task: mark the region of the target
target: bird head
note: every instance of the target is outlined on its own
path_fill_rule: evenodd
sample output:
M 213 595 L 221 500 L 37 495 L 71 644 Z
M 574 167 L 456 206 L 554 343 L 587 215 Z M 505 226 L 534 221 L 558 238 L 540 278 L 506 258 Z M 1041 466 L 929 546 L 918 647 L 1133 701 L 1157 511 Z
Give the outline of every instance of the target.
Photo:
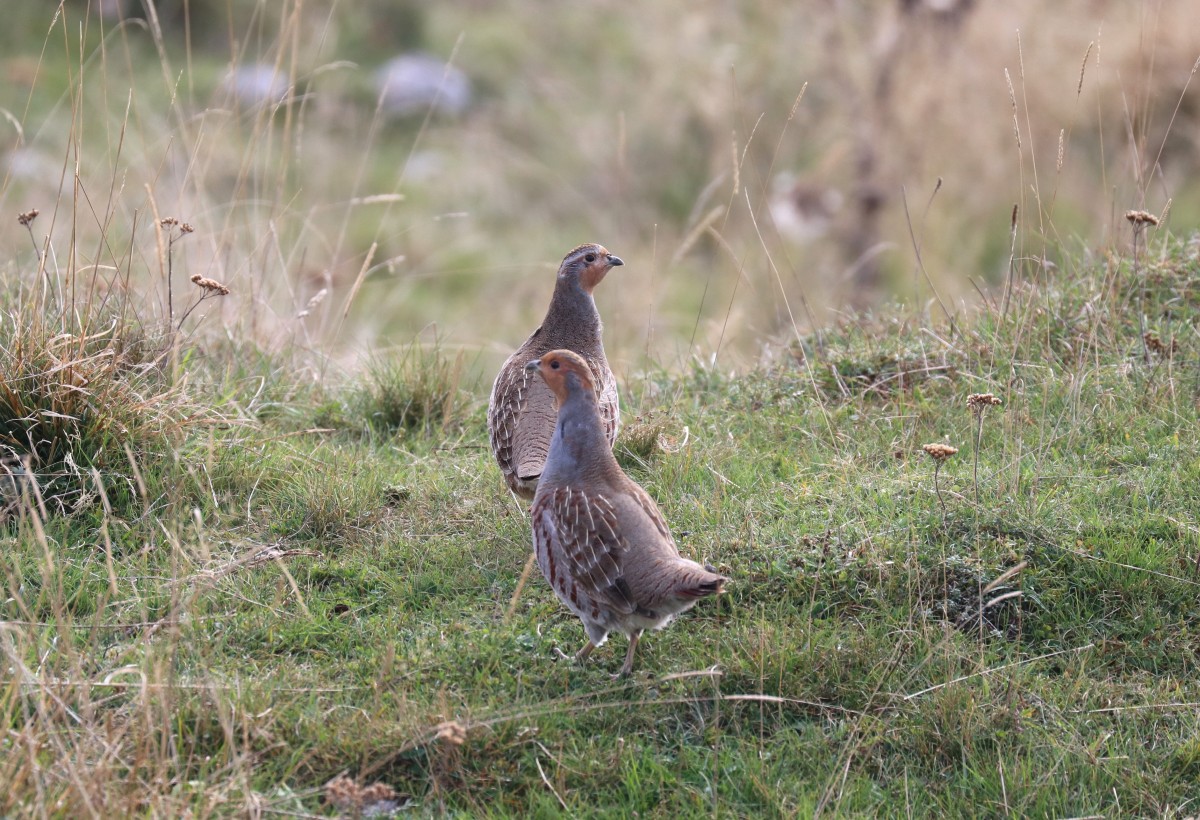
M 584 359 L 573 351 L 563 349 L 549 352 L 525 365 L 526 372 L 537 370 L 561 404 L 573 389 L 594 395 L 591 369 Z
M 625 264 L 622 259 L 608 252 L 603 246 L 596 244 L 583 244 L 574 249 L 565 256 L 559 268 L 558 278 L 576 278 L 586 292 L 591 293 L 611 268 Z

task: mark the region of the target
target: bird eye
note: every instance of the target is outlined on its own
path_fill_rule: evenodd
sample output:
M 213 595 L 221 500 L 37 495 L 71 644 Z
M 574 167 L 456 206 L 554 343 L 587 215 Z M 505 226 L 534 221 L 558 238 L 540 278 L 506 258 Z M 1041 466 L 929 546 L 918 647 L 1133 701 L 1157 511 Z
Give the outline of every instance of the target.
M 552 369 L 559 369 L 561 363 L 557 360 L 553 360 L 550 365 Z
M 587 263 L 592 263 L 596 261 L 596 254 L 592 253 L 588 253 L 584 258 Z

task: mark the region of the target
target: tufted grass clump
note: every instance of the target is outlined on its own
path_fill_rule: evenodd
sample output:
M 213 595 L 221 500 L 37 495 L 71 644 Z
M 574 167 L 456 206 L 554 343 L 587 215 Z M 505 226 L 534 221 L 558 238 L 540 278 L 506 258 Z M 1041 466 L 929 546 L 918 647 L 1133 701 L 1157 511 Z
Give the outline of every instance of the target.
M 345 420 L 351 423 L 361 423 L 364 432 L 386 436 L 420 436 L 445 435 L 461 429 L 470 413 L 469 393 L 464 389 L 464 358 L 461 353 L 450 358 L 437 346 L 428 347 L 414 343 L 396 355 L 377 354 L 367 365 L 361 381 L 352 391 Z
M 118 302 L 80 315 L 41 307 L 34 300 L 11 295 L 0 307 L 0 457 L 32 477 L 42 498 L 60 511 L 76 509 L 94 500 L 98 481 L 110 486 L 114 502 L 123 496 L 121 487 L 131 487 L 136 465 L 165 458 L 180 441 L 186 428 L 205 416 L 165 367 L 165 340 L 121 311 Z

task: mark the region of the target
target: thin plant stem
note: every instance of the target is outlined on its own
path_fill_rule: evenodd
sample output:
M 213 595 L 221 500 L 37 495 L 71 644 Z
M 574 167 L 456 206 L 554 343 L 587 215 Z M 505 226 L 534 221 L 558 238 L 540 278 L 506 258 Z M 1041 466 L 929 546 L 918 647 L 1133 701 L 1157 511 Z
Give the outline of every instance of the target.
M 167 279 L 168 301 L 168 326 L 174 326 L 173 293 L 172 281 L 173 279 L 173 259 L 172 252 L 175 239 L 173 230 L 168 234 L 167 263 Z
M 1138 297 L 1138 311 L 1139 335 L 1143 351 L 1143 360 L 1147 367 L 1150 363 L 1150 354 L 1146 337 L 1144 302 L 1144 289 L 1140 267 L 1139 240 L 1145 226 L 1140 223 L 1135 223 L 1133 227 L 1133 247 L 1134 285 L 1137 289 Z
M 42 252 L 32 231 L 32 219 L 25 225 L 29 234 L 39 265 L 40 267 L 42 260 Z
M 982 411 L 977 414 L 977 426 L 974 453 L 973 456 L 973 478 L 975 501 L 976 507 L 979 508 L 979 488 L 978 471 L 983 421 L 983 413 Z

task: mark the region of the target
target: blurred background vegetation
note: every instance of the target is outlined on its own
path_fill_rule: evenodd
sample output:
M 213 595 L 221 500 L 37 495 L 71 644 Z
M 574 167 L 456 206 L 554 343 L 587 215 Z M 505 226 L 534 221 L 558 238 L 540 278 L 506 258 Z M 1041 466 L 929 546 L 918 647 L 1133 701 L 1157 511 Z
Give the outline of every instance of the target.
M 861 2 L 672 0 L 657 3 L 405 2 L 307 3 L 295 0 L 74 0 L 7 4 L 0 43 L 0 257 L 33 271 L 42 248 L 49 268 L 100 293 L 125 288 L 144 295 L 147 315 L 164 315 L 167 263 L 160 218 L 174 216 L 196 228 L 171 250 L 175 291 L 196 272 L 229 285 L 220 332 L 278 347 L 296 344 L 332 353 L 345 362 L 419 338 L 464 351 L 468 368 L 488 374 L 535 326 L 545 309 L 557 261 L 576 243 L 598 240 L 627 261 L 598 292 L 610 356 L 624 377 L 652 364 L 671 368 L 695 358 L 729 367 L 749 364 L 806 329 L 896 297 L 924 311 L 939 299 L 951 314 L 1004 281 L 1012 255 L 1040 260 L 1043 275 L 1057 275 L 1056 249 L 1129 241 L 1124 210 L 1144 207 L 1186 231 L 1200 218 L 1200 108 L 1193 80 L 1200 39 L 1190 2 L 899 0 Z M 30 207 L 43 212 L 30 236 L 15 216 Z

